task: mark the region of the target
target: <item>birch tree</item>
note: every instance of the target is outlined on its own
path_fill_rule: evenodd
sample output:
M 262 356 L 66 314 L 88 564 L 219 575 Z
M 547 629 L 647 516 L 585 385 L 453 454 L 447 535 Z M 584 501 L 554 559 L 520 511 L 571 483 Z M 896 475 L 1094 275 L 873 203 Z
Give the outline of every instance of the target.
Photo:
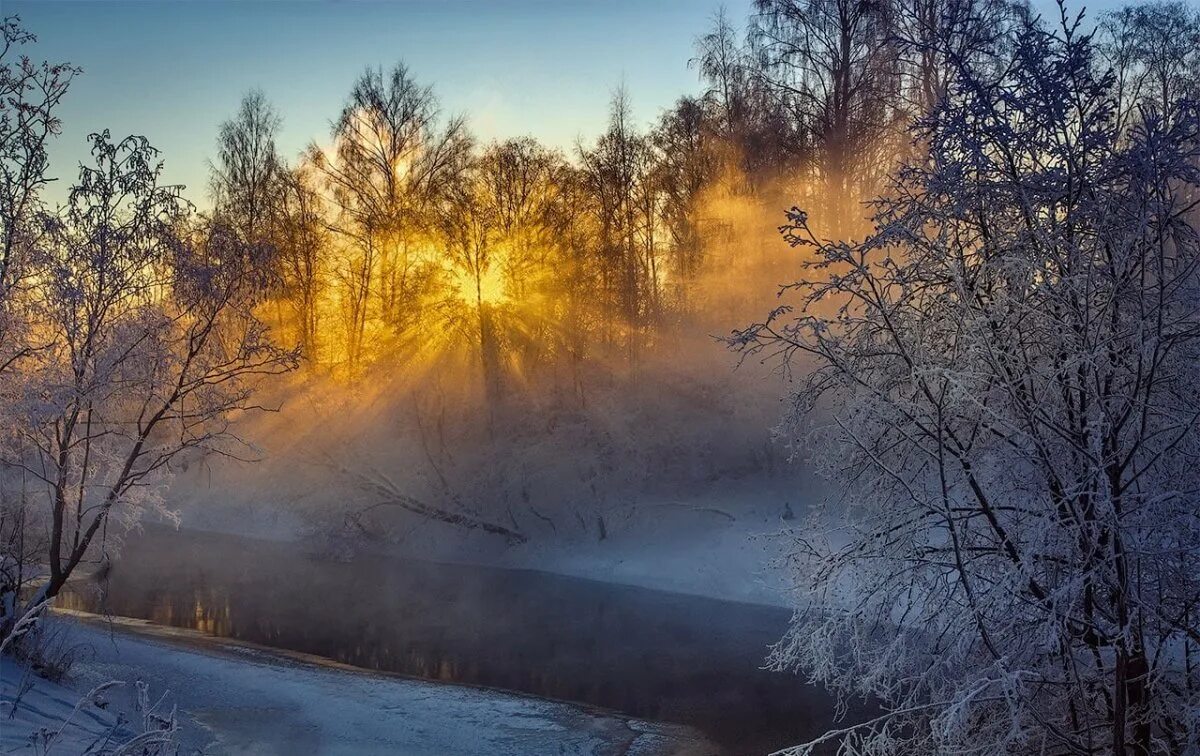
M 897 51 L 893 36 L 891 6 L 885 2 L 862 2 L 858 0 L 756 0 L 757 17 L 753 35 L 762 57 L 761 77 L 787 107 L 800 129 L 807 134 L 815 150 L 816 178 L 822 187 L 823 217 L 835 235 L 850 231 L 859 221 L 859 204 L 874 184 L 871 180 L 881 166 L 875 157 L 896 117 L 895 106 L 898 98 Z
M 247 243 L 269 243 L 273 241 L 283 183 L 287 169 L 277 151 L 275 143 L 282 121 L 261 90 L 252 90 L 245 95 L 235 116 L 221 124 L 217 141 L 218 151 L 216 162 L 210 165 L 210 184 L 217 215 L 240 234 Z
M 264 268 L 235 231 L 220 226 L 194 231 L 190 206 L 180 195 L 180 187 L 163 185 L 157 153 L 142 136 L 114 142 L 107 132 L 91 135 L 93 166 L 84 166 L 61 214 L 46 221 L 51 230 L 41 251 L 44 282 L 32 327 L 48 342 L 21 369 L 22 401 L 6 408 L 5 431 L 10 438 L 2 462 L 32 480 L 29 507 L 45 507 L 49 531 L 45 578 L 20 615 L 24 618 L 58 595 L 77 568 L 149 509 L 168 513 L 162 495 L 174 466 L 191 456 L 208 453 L 237 454 L 244 448 L 233 427 L 233 415 L 259 409 L 253 397 L 257 379 L 294 368 L 297 353 L 274 346 L 251 308 Z M 13 611 L 0 615 L 0 637 L 20 621 Z M 13 596 L 4 596 L 3 607 L 15 607 Z

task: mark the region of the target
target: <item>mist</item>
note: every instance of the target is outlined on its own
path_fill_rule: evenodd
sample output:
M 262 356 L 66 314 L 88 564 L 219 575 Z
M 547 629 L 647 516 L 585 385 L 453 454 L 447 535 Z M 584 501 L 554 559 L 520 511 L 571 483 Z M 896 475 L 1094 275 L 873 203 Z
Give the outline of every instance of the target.
M 434 347 L 410 351 L 384 346 L 354 375 L 312 364 L 262 393 L 262 403 L 273 410 L 238 420 L 238 434 L 253 443 L 253 462 L 211 458 L 177 476 L 170 490 L 190 521 L 214 528 L 244 528 L 246 521 L 277 522 L 276 538 L 294 536 L 297 530 L 347 557 L 356 549 L 403 538 L 405 532 L 420 526 L 422 537 L 446 541 L 446 556 L 454 556 L 454 540 L 465 537 L 464 554 L 477 548 L 477 531 L 491 526 L 497 546 L 583 540 L 597 542 L 666 506 L 685 509 L 714 489 L 722 492 L 718 509 L 732 520 L 766 491 L 788 487 L 801 474 L 773 435 L 789 380 L 776 366 L 761 360 L 739 360 L 722 338 L 761 315 L 781 283 L 797 276 L 799 256 L 781 243 L 770 224 L 773 213 L 756 200 L 737 196 L 723 183 L 706 191 L 694 210 L 709 234 L 703 262 L 689 284 L 687 308 L 639 331 L 638 351 L 631 360 L 624 346 L 593 345 L 582 359 L 551 352 L 530 364 L 519 334 L 501 334 L 500 398 L 489 395 L 476 335 L 451 323 L 433 337 Z M 492 317 L 504 327 L 521 328 L 520 313 L 503 302 L 493 306 Z M 543 330 L 556 338 L 569 324 L 550 322 Z M 439 512 L 434 516 L 412 510 L 419 504 Z M 438 517 L 463 515 L 457 526 Z M 770 502 L 783 515 L 784 500 Z

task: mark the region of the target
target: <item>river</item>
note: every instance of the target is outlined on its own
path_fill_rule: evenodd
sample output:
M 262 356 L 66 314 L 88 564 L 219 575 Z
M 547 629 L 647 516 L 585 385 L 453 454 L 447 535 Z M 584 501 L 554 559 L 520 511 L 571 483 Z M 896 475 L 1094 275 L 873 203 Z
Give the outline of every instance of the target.
M 127 617 L 329 658 L 345 664 L 433 680 L 496 688 L 611 709 L 637 718 L 691 725 L 732 753 L 763 753 L 816 736 L 832 725 L 834 708 L 828 696 L 796 676 L 762 669 L 769 644 L 781 636 L 790 615 L 780 608 L 718 600 L 538 572 L 430 562 L 367 554 L 345 563 L 316 559 L 292 544 L 221 534 L 151 527 L 130 539 L 103 578 L 59 598 L 65 608 Z

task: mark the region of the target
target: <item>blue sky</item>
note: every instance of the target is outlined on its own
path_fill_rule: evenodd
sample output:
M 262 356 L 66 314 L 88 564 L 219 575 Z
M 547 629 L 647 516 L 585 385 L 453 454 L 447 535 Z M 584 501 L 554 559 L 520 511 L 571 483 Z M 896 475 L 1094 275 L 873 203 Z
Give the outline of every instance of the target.
M 40 38 L 33 54 L 40 59 L 69 60 L 83 68 L 61 111 L 65 128 L 52 153 L 52 172 L 63 179 L 49 195 L 58 201 L 86 152 L 86 134 L 109 127 L 115 136 L 141 133 L 163 152 L 168 181 L 187 184 L 193 200 L 201 200 L 218 125 L 234 112 L 244 91 L 260 86 L 285 119 L 279 148 L 290 157 L 314 139 L 324 139 L 355 78 L 366 67 L 404 60 L 420 82 L 433 85 L 447 113 L 467 113 L 475 133 L 484 139 L 529 135 L 568 151 L 578 138 L 593 139 L 604 126 L 610 94 L 623 78 L 628 88 L 636 118 L 648 122 L 680 95 L 698 90 L 697 74 L 688 68 L 695 38 L 705 31 L 721 0 L 614 0 L 607 2 L 532 0 L 399 0 L 395 2 L 166 2 L 91 2 L 0 0 L 4 15 L 16 14 Z M 725 3 L 734 18 L 744 18 L 749 0 Z

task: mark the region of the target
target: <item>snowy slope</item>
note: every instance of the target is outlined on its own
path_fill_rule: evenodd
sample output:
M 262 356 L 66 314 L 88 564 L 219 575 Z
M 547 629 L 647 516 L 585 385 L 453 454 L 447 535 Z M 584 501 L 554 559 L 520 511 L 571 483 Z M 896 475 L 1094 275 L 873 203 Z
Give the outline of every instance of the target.
M 65 619 L 71 640 L 95 651 L 72 671 L 71 688 L 40 681 L 24 697 L 14 718 L 0 721 L 0 748 L 3 752 L 34 753 L 30 749 L 16 750 L 33 730 L 66 717 L 81 695 L 107 679 L 145 680 L 156 694 L 169 690 L 182 712 L 185 751 L 212 754 L 403 754 L 408 756 L 557 754 L 586 756 L 712 753 L 716 751 L 686 728 L 633 721 L 610 713 L 494 691 L 389 677 L 312 663 L 255 648 L 132 623 L 110 626 Z M 91 708 L 72 743 L 90 742 L 89 735 L 110 726 L 113 714 Z M 6 661 L 0 681 L 5 701 L 10 701 L 21 671 Z M 79 753 L 65 746 L 59 753 Z M 3 705 L 0 715 L 7 716 L 9 706 Z
M 41 754 L 48 743 L 49 753 L 80 754 L 95 743 L 101 742 L 117 728 L 117 714 L 127 696 L 127 688 L 114 688 L 104 691 L 100 698 L 105 708 L 98 707 L 81 686 L 79 690 L 38 678 L 8 657 L 0 657 L 0 754 Z M 128 738 L 132 733 L 123 733 Z
M 400 529 L 401 535 L 391 543 L 362 544 L 361 549 L 432 561 L 539 570 L 577 577 L 721 599 L 789 607 L 785 573 L 778 564 L 792 544 L 785 531 L 800 524 L 812 503 L 827 495 L 819 481 L 810 477 L 799 490 L 781 484 L 736 484 L 683 499 L 652 497 L 614 508 L 602 540 L 595 532 L 573 529 L 569 520 L 553 530 L 532 519 L 526 544 L 512 544 L 494 536 L 457 528 L 430 520 L 415 520 Z M 289 514 L 286 504 L 266 499 L 246 507 L 219 500 L 206 498 L 188 502 L 181 510 L 181 529 L 221 532 L 280 541 L 301 541 L 302 524 Z

